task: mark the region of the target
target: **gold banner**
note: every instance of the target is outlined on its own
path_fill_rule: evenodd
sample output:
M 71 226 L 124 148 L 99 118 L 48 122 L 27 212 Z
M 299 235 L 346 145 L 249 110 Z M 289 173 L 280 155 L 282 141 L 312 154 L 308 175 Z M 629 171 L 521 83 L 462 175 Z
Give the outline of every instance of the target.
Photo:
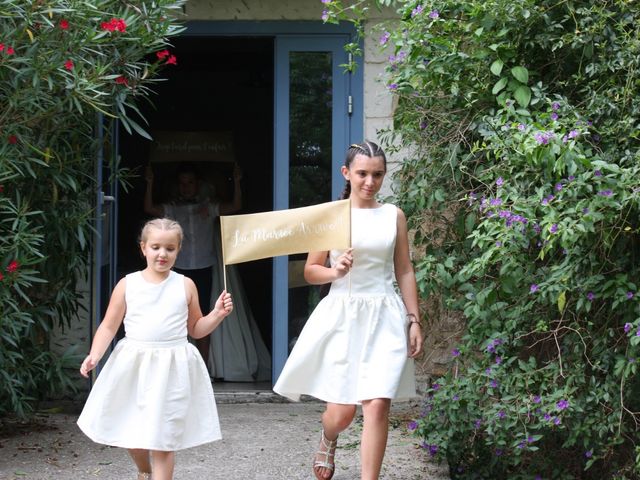
M 228 216 L 220 216 L 223 257 L 224 264 L 227 265 L 276 256 L 334 249 L 345 249 L 350 247 L 350 201 L 346 199 L 307 207 L 263 213 Z

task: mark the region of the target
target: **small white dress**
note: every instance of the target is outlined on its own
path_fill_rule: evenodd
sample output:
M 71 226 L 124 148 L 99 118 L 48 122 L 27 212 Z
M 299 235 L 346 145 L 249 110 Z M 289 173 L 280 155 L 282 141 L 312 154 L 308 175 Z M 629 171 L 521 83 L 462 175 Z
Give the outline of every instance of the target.
M 303 393 L 328 402 L 344 404 L 359 404 L 364 400 L 379 398 L 403 399 L 416 396 L 414 361 L 408 357 L 408 348 L 406 308 L 394 287 L 393 261 L 397 227 L 397 208 L 389 203 L 373 209 L 351 209 L 353 266 L 348 275 L 332 283 L 329 294 L 321 300 L 309 318 L 292 351 L 274 388 L 277 393 L 297 402 Z M 332 250 L 329 255 L 332 267 L 342 251 Z
M 183 275 L 171 271 L 169 277 L 159 284 L 147 282 L 139 271 L 126 276 L 126 312 L 124 323 L 126 336 L 115 347 L 93 387 L 78 421 L 80 429 L 95 442 L 118 447 L 170 451 L 188 448 L 221 439 L 221 434 L 213 391 L 206 367 L 197 349 L 187 341 L 187 327 L 188 309 Z

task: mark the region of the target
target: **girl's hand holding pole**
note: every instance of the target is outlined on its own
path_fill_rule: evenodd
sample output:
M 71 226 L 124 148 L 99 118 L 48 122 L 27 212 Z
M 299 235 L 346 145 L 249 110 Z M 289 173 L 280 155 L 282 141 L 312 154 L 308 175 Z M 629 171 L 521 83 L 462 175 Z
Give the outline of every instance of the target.
M 349 272 L 353 265 L 352 248 L 348 248 L 343 254 L 339 256 L 334 267 L 336 274 L 336 279 L 344 277 Z
M 229 315 L 233 310 L 233 302 L 230 294 L 225 289 L 218 298 L 215 303 L 213 311 L 214 315 L 222 319 Z

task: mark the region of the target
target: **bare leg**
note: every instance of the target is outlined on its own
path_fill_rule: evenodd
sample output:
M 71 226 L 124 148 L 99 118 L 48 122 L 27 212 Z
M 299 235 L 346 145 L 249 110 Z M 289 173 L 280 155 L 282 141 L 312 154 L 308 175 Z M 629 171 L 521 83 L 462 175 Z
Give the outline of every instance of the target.
M 364 401 L 362 405 L 363 413 L 363 428 L 361 444 L 361 461 L 362 469 L 361 480 L 378 480 L 386 447 L 388 434 L 388 422 L 390 407 L 390 399 L 380 398 Z
M 175 452 L 171 451 L 153 451 L 152 454 L 153 476 L 153 480 L 173 480 L 173 475 L 175 463 Z
M 197 348 L 201 355 L 204 361 L 205 365 L 208 365 L 209 352 L 210 342 L 210 335 L 206 336 L 196 340 L 196 344 Z
M 150 455 L 149 450 L 141 449 L 128 449 L 129 454 L 134 461 L 137 467 L 139 473 L 145 474 L 146 473 L 150 474 L 152 470 L 151 466 Z
M 322 416 L 322 423 L 324 434 L 327 440 L 332 441 L 337 440 L 338 435 L 350 425 L 355 415 L 356 409 L 355 405 L 327 403 L 325 411 Z M 328 468 L 320 467 L 314 467 L 314 472 L 317 478 L 324 479 L 330 479 L 333 474 L 333 470 Z M 320 455 L 315 458 L 324 462 L 325 455 Z M 326 451 L 321 441 L 319 451 Z

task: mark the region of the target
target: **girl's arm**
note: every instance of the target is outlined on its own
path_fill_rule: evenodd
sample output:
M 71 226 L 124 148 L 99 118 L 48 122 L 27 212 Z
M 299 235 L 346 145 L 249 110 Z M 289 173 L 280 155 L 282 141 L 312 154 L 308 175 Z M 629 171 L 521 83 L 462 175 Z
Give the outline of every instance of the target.
M 409 324 L 409 357 L 416 357 L 422 350 L 423 339 L 421 330 L 418 303 L 417 286 L 414 272 L 409 253 L 408 232 L 406 218 L 402 210 L 398 208 L 396 244 L 394 254 L 394 269 L 396 278 L 407 313 L 414 322 Z
M 121 324 L 126 311 L 125 293 L 126 287 L 126 278 L 122 278 L 117 284 L 112 293 L 107 310 L 103 319 L 94 336 L 90 352 L 81 365 L 80 372 L 84 377 L 88 377 L 89 372 L 96 366 L 103 356 L 107 348 L 113 339 Z
M 349 271 L 353 262 L 352 249 L 348 248 L 343 254 L 338 257 L 336 265 L 328 268 L 325 264 L 329 251 L 317 252 L 309 252 L 304 269 L 304 278 L 308 283 L 316 285 L 321 285 L 332 282 L 345 276 Z
M 203 317 L 199 304 L 197 289 L 193 281 L 185 276 L 185 287 L 187 295 L 188 307 L 188 321 L 187 326 L 189 335 L 194 338 L 202 338 L 211 333 L 233 309 L 231 295 L 224 290 L 217 300 L 212 311 Z

